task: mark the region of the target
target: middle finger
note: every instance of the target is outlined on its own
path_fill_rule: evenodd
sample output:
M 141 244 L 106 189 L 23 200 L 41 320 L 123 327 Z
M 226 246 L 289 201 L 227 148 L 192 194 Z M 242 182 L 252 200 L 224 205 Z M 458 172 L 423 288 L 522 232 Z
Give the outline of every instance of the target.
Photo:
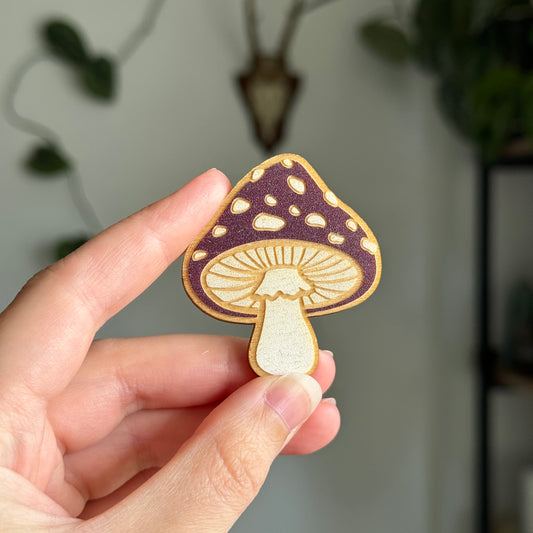
M 233 337 L 201 335 L 169 335 L 132 339 L 106 339 L 95 342 L 79 372 L 63 393 L 50 402 L 48 414 L 63 452 L 71 453 L 96 443 L 114 430 L 126 416 L 140 410 L 197 406 L 218 402 L 255 376 L 247 362 L 247 340 Z M 320 362 L 314 375 L 325 391 L 330 386 L 335 372 L 332 357 L 321 352 Z

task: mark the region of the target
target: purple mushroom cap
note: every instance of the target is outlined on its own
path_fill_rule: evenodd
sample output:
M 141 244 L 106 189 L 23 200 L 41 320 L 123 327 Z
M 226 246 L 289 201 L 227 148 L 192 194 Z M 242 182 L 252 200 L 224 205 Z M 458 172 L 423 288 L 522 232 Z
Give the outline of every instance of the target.
M 257 287 L 257 273 L 271 267 L 279 268 L 295 264 L 307 265 L 304 269 L 305 278 L 318 287 L 315 293 L 304 297 L 304 305 L 308 316 L 327 314 L 356 305 L 369 297 L 378 284 L 381 271 L 381 257 L 376 239 L 364 221 L 349 207 L 338 199 L 303 158 L 292 154 L 283 154 L 270 159 L 254 169 L 232 190 L 215 216 L 186 252 L 183 267 L 183 280 L 188 294 L 201 309 L 223 320 L 234 322 L 254 323 L 257 315 L 257 304 L 249 297 Z M 219 281 L 214 289 L 209 287 L 211 280 Z M 326 274 L 322 282 L 317 282 L 320 272 Z M 247 269 L 254 270 L 255 277 L 248 274 Z M 237 280 L 236 286 L 229 286 L 233 279 Z M 223 290 L 232 296 L 225 299 Z M 345 292 L 338 289 L 346 286 Z

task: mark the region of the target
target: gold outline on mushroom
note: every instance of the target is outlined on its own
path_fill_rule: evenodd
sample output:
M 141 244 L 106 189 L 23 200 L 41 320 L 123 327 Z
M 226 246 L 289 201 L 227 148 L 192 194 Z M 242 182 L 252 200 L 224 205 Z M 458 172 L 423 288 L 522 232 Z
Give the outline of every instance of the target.
M 301 214 L 301 210 L 294 204 L 289 207 L 289 213 L 293 216 L 300 216 Z
M 306 216 L 305 221 L 306 224 L 311 227 L 317 227 L 324 228 L 327 226 L 327 222 L 325 218 L 325 217 L 318 213 L 311 213 Z
M 259 180 L 264 175 L 265 171 L 266 170 L 262 168 L 258 168 L 254 170 L 253 171 L 251 175 L 250 181 L 255 182 Z
M 191 300 L 203 311 L 215 318 L 234 323 L 257 324 L 259 318 L 255 314 L 255 308 L 250 315 L 242 307 L 237 312 L 239 316 L 229 315 L 220 311 L 207 303 L 195 292 L 188 275 L 189 267 L 197 256 L 195 252 L 204 250 L 197 249 L 204 238 L 212 229 L 232 201 L 238 197 L 242 188 L 251 181 L 254 172 L 270 168 L 277 164 L 283 164 L 284 159 L 297 163 L 302 166 L 321 190 L 325 193 L 329 188 L 323 181 L 310 164 L 303 158 L 295 154 L 280 154 L 262 163 L 261 168 L 256 168 L 251 171 L 235 186 L 210 222 L 191 244 L 186 251 L 182 269 L 184 286 Z M 374 255 L 375 267 L 375 275 L 369 287 L 359 296 L 337 307 L 318 304 L 307 310 L 306 321 L 308 316 L 312 317 L 324 315 L 350 308 L 364 302 L 374 291 L 379 283 L 381 275 L 381 255 L 378 247 Z M 371 242 L 376 242 L 373 233 L 364 220 L 349 206 L 339 199 L 337 206 L 349 216 L 348 220 L 352 219 Z M 250 364 L 256 373 L 262 375 L 266 374 L 250 357 Z M 289 245 L 293 240 L 280 240 L 280 243 L 284 242 Z M 261 256 L 265 260 L 269 260 L 265 251 Z M 250 350 L 254 350 L 253 339 L 250 344 Z M 288 209 L 292 216 L 298 216 L 292 212 Z M 314 366 L 309 372 L 313 372 Z
M 253 171 L 251 171 L 233 189 L 228 196 L 226 201 L 222 204 L 204 229 L 189 246 L 185 253 L 182 270 L 182 275 L 184 286 L 189 296 L 198 307 L 208 314 L 220 320 L 236 323 L 253 324 L 256 320 L 254 316 L 229 317 L 225 314 L 215 310 L 205 304 L 196 294 L 191 285 L 188 275 L 188 266 L 194 252 L 201 241 L 216 223 L 225 210 L 228 204 L 237 198 L 242 188 L 249 182 Z M 362 303 L 374 292 L 380 281 L 382 266 L 379 248 L 375 255 L 376 267 L 376 275 L 369 289 L 361 296 L 335 309 L 316 310 L 310 310 L 309 316 L 315 317 L 329 314 L 353 307 Z M 302 157 L 296 154 L 280 154 L 263 162 L 261 167 L 270 168 L 287 158 L 301 165 L 323 192 L 330 189 L 311 165 Z M 369 238 L 375 241 L 374 234 L 365 221 L 348 205 L 339 199 L 339 207 L 353 219 Z
M 316 338 L 307 318 L 307 310 L 336 304 L 348 298 L 360 288 L 364 279 L 363 270 L 357 261 L 347 254 L 330 246 L 303 241 L 276 239 L 243 244 L 216 256 L 204 268 L 201 275 L 201 284 L 209 298 L 222 308 L 239 313 L 253 313 L 258 316 L 250 344 L 250 359 L 266 373 L 308 372 L 316 363 L 318 352 Z M 290 325 L 290 339 L 279 332 L 286 324 Z M 287 357 L 272 359 L 271 353 L 278 354 L 281 350 Z M 279 343 L 283 337 L 283 346 Z
M 226 226 L 219 225 L 215 225 L 212 231 L 212 236 L 216 238 L 223 236 L 227 233 L 228 229 Z
M 330 232 L 328 236 L 328 241 L 332 244 L 336 245 L 340 245 L 344 243 L 345 241 L 345 237 L 337 233 L 333 232 Z
M 348 219 L 345 224 L 348 229 L 353 232 L 356 232 L 358 228 L 358 226 L 355 220 L 351 219 Z
M 361 247 L 367 251 L 372 254 L 376 254 L 378 250 L 378 246 L 376 242 L 371 240 L 371 239 L 364 237 L 361 241 Z
M 279 216 L 273 215 L 266 213 L 259 213 L 254 219 L 252 225 L 255 230 L 259 231 L 263 231 L 274 232 L 279 231 L 284 228 L 286 224 L 286 220 Z
M 334 207 L 338 206 L 339 201 L 337 197 L 331 190 L 328 190 L 324 192 L 323 197 L 324 195 L 324 200 L 330 205 Z
M 192 255 L 192 260 L 194 261 L 198 261 L 206 257 L 208 254 L 206 251 L 202 250 L 196 250 Z
M 293 175 L 289 175 L 287 179 L 287 183 L 291 190 L 300 195 L 302 195 L 306 193 L 306 186 L 305 181 Z
M 275 207 L 278 203 L 278 200 L 272 195 L 271 194 L 267 194 L 264 199 L 265 204 L 266 204 L 273 207 L 274 205 Z
M 237 198 L 233 199 L 230 210 L 232 214 L 241 214 L 249 210 L 251 206 L 251 202 L 245 199 L 237 197 Z

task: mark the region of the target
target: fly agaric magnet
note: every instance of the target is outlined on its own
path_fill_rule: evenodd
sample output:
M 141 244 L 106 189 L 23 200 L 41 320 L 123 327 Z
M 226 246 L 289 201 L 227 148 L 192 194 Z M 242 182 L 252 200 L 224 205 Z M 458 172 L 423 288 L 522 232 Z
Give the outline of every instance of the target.
M 294 154 L 283 154 L 269 159 L 248 173 L 231 191 L 214 217 L 187 249 L 183 265 L 183 282 L 188 295 L 199 308 L 211 316 L 225 321 L 255 325 L 249 345 L 249 363 L 258 375 L 281 375 L 291 373 L 312 373 L 318 362 L 318 344 L 308 317 L 333 313 L 359 304 L 369 297 L 378 285 L 381 272 L 381 258 L 378 244 L 372 232 L 363 220 L 331 191 L 305 159 Z

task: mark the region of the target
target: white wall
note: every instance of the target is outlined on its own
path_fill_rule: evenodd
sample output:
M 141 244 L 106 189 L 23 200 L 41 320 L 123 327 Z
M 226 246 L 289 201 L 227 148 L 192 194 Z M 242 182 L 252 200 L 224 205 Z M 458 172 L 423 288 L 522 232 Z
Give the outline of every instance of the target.
M 380 288 L 363 306 L 313 321 L 322 347 L 335 351 L 338 373 L 334 388 L 344 422 L 336 442 L 311 457 L 278 459 L 260 496 L 233 529 L 239 531 L 343 532 L 347 531 L 460 533 L 471 531 L 472 504 L 473 347 L 474 171 L 469 150 L 446 127 L 432 104 L 431 84 L 413 69 L 395 70 L 376 61 L 355 41 L 354 24 L 376 8 L 376 2 L 339 0 L 310 14 L 300 27 L 291 56 L 293 66 L 306 80 L 280 151 L 297 152 L 308 158 L 331 188 L 369 223 L 381 243 L 384 267 Z M 179 187 L 205 169 L 216 165 L 235 183 L 253 166 L 266 157 L 252 140 L 248 121 L 231 79 L 247 61 L 240 0 L 168 2 L 152 36 L 124 68 L 120 98 L 114 106 L 99 105 L 81 97 L 62 68 L 47 63 L 35 68 L 25 81 L 18 101 L 19 110 L 58 129 L 78 162 L 88 194 L 106 226 Z M 84 229 L 61 181 L 37 181 L 23 174 L 18 163 L 32 140 L 0 120 L 1 155 L 0 234 L 0 305 L 5 306 L 28 277 L 48 263 L 47 246 L 60 235 Z M 5 80 L 18 61 L 37 47 L 35 35 L 38 22 L 51 14 L 65 14 L 82 24 L 96 49 L 114 51 L 140 18 L 146 1 L 3 0 L 0 57 L 0 80 Z M 179 265 L 173 265 L 148 291 L 104 327 L 101 335 L 126 336 L 178 332 L 231 333 L 246 336 L 249 330 L 207 318 L 189 302 L 179 282 Z M 283 1 L 268 2 L 264 25 L 270 45 Z M 520 447 L 520 461 L 532 460 L 523 444 L 529 437 L 525 429 L 521 439 L 511 438 L 504 448 Z M 520 410 L 524 428 L 531 419 L 531 403 L 524 399 Z M 532 194 L 531 181 L 522 180 L 518 195 Z M 505 419 L 514 407 L 502 406 Z

